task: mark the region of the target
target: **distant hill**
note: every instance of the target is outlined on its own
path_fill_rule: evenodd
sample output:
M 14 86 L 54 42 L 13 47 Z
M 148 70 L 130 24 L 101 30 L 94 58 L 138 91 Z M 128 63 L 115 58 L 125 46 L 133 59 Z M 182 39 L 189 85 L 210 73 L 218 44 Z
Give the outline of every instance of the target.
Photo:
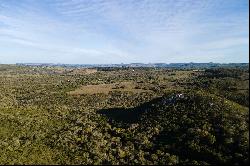
M 228 67 L 249 67 L 249 63 L 215 63 L 209 62 L 211 63 L 168 63 L 170 64 L 164 63 L 151 63 L 147 64 L 141 63 L 120 64 L 62 64 L 44 63 L 18 63 L 15 65 L 24 66 L 44 66 L 51 67 L 55 66 L 66 67 L 85 67 L 83 68 L 90 67 L 102 67 L 100 68 L 107 67 L 118 67 L 122 68 L 131 67 L 147 67 L 166 68 L 187 69 L 207 68 Z

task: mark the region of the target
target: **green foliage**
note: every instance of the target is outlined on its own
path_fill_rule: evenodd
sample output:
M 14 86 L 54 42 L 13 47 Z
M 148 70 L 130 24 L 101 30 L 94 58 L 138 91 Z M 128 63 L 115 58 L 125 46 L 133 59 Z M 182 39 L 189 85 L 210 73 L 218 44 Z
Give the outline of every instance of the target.
M 84 74 L 83 69 L 43 67 L 19 67 L 12 65 L 0 65 L 0 164 L 110 164 L 114 165 L 121 164 L 169 165 L 184 164 L 197 164 L 201 165 L 216 164 L 248 164 L 249 142 L 249 111 L 248 104 L 249 100 L 248 69 L 210 69 L 205 71 L 193 72 L 189 70 L 174 70 L 147 68 L 99 68 L 96 73 Z M 74 97 L 68 93 L 84 85 L 94 85 L 116 83 L 118 84 L 125 81 L 131 81 L 135 84 L 134 91 L 125 91 L 126 87 L 118 86 L 107 94 L 102 93 L 86 94 L 84 93 Z M 136 89 L 143 89 L 146 91 L 136 91 Z

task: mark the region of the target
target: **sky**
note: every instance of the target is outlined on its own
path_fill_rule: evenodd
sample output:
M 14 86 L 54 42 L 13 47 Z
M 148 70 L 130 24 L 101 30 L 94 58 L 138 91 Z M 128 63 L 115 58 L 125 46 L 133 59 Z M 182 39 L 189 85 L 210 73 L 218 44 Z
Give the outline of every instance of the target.
M 205 62 L 228 63 L 249 63 L 249 0 L 0 0 L 0 63 L 51 63 L 84 64 L 139 63 L 174 63 Z

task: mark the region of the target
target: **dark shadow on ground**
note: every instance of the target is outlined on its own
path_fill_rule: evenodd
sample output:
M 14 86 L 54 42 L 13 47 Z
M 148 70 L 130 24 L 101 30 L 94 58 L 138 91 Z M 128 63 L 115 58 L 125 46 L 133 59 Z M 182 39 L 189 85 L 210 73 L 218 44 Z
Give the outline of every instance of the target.
M 153 111 L 158 109 L 156 107 L 164 105 L 169 105 L 174 104 L 178 101 L 179 102 L 183 102 L 180 100 L 183 100 L 183 96 L 180 96 L 180 94 L 173 94 L 171 95 L 166 95 L 162 97 L 155 98 L 148 102 L 146 102 L 136 107 L 130 108 L 118 108 L 102 109 L 97 111 L 97 113 L 101 114 L 107 117 L 109 121 L 112 125 L 117 124 L 123 124 L 128 125 L 139 122 L 142 115 L 150 111 Z
M 156 102 L 157 103 L 162 100 L 161 96 L 160 98 L 156 98 L 148 102 L 142 104 L 137 107 L 129 108 L 114 108 L 98 110 L 97 113 L 99 113 L 105 116 L 111 121 L 118 123 L 123 123 L 128 124 L 137 123 L 140 119 L 141 115 L 147 111 L 148 110 L 152 109 L 152 108 Z

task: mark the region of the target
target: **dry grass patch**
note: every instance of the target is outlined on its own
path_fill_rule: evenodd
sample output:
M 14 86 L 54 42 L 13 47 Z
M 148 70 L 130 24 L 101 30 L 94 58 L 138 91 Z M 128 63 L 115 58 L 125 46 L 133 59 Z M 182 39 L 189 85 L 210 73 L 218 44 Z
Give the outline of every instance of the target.
M 74 75 L 80 74 L 78 75 L 92 74 L 97 72 L 97 69 L 75 69 L 70 73 Z
M 105 84 L 93 85 L 89 85 L 83 86 L 79 88 L 78 88 L 73 91 L 68 92 L 68 94 L 72 95 L 89 94 L 93 94 L 102 93 L 107 94 L 112 91 L 129 91 L 137 93 L 148 91 L 148 90 L 139 89 L 135 89 L 136 85 L 136 83 L 132 82 L 122 82 L 120 83 Z

